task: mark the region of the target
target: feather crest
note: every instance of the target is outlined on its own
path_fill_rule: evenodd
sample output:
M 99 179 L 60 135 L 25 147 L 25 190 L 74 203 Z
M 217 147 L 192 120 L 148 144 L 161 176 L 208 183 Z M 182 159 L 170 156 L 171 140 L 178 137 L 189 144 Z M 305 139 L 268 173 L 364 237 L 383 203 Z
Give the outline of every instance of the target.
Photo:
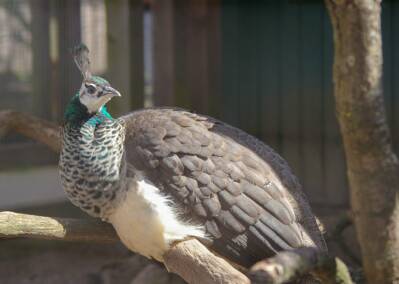
M 81 72 L 85 80 L 91 77 L 90 67 L 89 50 L 85 44 L 81 43 L 73 48 L 72 52 L 73 54 L 74 60 L 77 66 Z

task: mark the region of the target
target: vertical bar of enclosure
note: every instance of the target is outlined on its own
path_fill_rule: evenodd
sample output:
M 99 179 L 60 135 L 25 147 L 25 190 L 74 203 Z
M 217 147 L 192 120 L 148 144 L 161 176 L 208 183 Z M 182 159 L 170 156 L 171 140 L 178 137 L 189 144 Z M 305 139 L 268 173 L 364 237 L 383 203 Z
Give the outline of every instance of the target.
M 281 80 L 284 80 L 281 84 L 282 124 L 281 123 L 282 141 L 282 154 L 289 164 L 296 175 L 302 176 L 303 166 L 300 154 L 300 119 L 301 115 L 300 100 L 300 92 L 299 88 L 300 84 L 299 64 L 300 60 L 299 47 L 300 39 L 298 22 L 299 20 L 299 3 L 283 0 L 281 6 L 281 45 Z
M 49 0 L 42 0 L 40 1 L 31 1 L 30 4 L 32 16 L 32 40 L 33 62 L 32 79 L 34 112 L 42 118 L 51 119 L 51 89 L 50 82 L 51 72 L 50 49 L 49 51 L 50 43 L 49 27 L 50 17 L 50 4 Z
M 216 117 L 220 119 L 223 119 L 221 112 L 223 103 L 221 98 L 222 86 L 222 73 L 221 75 L 222 61 L 221 46 L 222 42 L 221 37 L 221 12 L 222 8 L 221 5 L 222 0 L 208 0 L 208 15 L 207 19 L 208 31 L 207 37 L 208 55 L 207 59 L 208 63 L 209 89 L 209 99 L 208 114 Z
M 58 26 L 58 33 L 57 38 L 58 46 L 57 61 L 55 62 L 58 76 L 55 79 L 57 85 L 54 89 L 57 97 L 57 114 L 60 121 L 66 105 L 70 99 L 77 91 L 80 87 L 81 81 L 81 76 L 75 65 L 70 50 L 71 52 L 71 47 L 81 42 L 80 0 L 69 0 L 67 1 L 57 1 L 53 2 L 55 6 L 55 14 Z
M 209 101 L 210 101 L 209 94 L 208 57 L 209 56 L 207 43 L 208 39 L 207 34 L 207 17 L 208 11 L 207 0 L 190 0 L 186 2 L 187 8 L 186 19 L 186 30 L 185 39 L 187 43 L 185 56 L 186 78 L 186 84 L 191 108 L 197 112 L 202 113 L 207 113 Z
M 129 94 L 131 98 L 131 109 L 138 109 L 144 107 L 144 67 L 143 34 L 143 15 L 144 11 L 143 6 L 143 0 L 129 0 L 130 13 L 129 17 L 130 39 L 130 85 L 131 93 Z
M 238 43 L 240 39 L 240 35 L 238 28 L 240 23 L 239 0 L 222 0 L 221 30 L 222 36 L 221 53 L 222 57 L 221 60 L 222 64 L 221 69 L 221 78 L 222 82 L 221 99 L 224 103 L 219 106 L 222 113 L 222 119 L 228 123 L 238 127 L 240 122 L 238 113 L 240 108 L 239 101 L 239 87 L 241 80 L 239 72 Z
M 391 113 L 392 117 L 392 126 L 393 124 L 392 132 L 392 136 L 393 146 L 397 154 L 399 150 L 399 80 L 393 80 L 391 88 L 393 94 L 392 99 Z M 392 1 L 391 7 L 392 11 L 392 30 L 394 35 L 397 35 L 399 30 L 399 1 Z M 399 75 L 399 52 L 393 52 L 391 57 L 392 65 L 392 78 L 397 78 Z M 399 50 L 399 38 L 396 36 L 392 36 L 392 50 Z
M 314 2 L 303 2 L 300 9 L 301 47 L 301 60 L 302 72 L 301 76 L 302 86 L 302 92 L 301 107 L 303 114 L 302 128 L 303 134 L 303 142 L 302 149 L 304 166 L 305 172 L 304 171 L 303 181 L 305 192 L 309 195 L 312 202 L 325 202 L 325 194 L 323 190 L 323 172 L 322 155 L 323 151 L 322 142 L 323 134 L 322 130 L 324 117 L 322 112 L 324 99 L 322 94 L 323 86 L 323 80 L 322 76 L 323 72 L 323 21 L 323 4 Z
M 170 106 L 174 105 L 175 79 L 175 68 L 174 45 L 174 12 L 175 0 L 153 0 L 154 26 L 153 25 L 154 40 L 154 105 L 159 106 Z
M 281 106 L 282 97 L 281 93 L 282 83 L 281 73 L 282 63 L 282 53 L 281 40 L 282 36 L 281 3 L 277 1 L 265 1 L 267 2 L 258 1 L 258 6 L 257 10 L 259 14 L 258 26 L 260 27 L 257 36 L 259 37 L 258 42 L 260 49 L 258 62 L 259 84 L 258 92 L 260 104 L 259 112 L 261 129 L 261 139 L 277 151 L 281 151 L 281 123 L 282 119 Z
M 106 74 L 107 79 L 111 82 L 113 86 L 121 92 L 122 96 L 123 97 L 112 100 L 109 105 L 115 115 L 119 115 L 128 112 L 131 107 L 130 74 L 130 56 L 129 31 L 129 0 L 106 0 L 107 38 L 107 48 L 108 66 Z

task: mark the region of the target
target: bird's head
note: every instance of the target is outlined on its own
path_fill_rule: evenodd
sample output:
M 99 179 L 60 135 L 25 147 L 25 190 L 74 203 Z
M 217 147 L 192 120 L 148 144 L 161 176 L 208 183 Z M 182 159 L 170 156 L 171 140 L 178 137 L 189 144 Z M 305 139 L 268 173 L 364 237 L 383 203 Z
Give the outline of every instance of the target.
M 85 106 L 90 114 L 98 113 L 104 105 L 114 97 L 118 97 L 122 95 L 115 89 L 111 87 L 108 81 L 98 76 L 91 76 L 90 78 L 84 79 L 81 88 L 79 92 L 79 99 L 81 103 Z
M 83 81 L 81 87 L 79 91 L 79 99 L 80 103 L 86 107 L 89 114 L 94 114 L 100 112 L 103 106 L 108 102 L 114 97 L 120 97 L 121 95 L 117 90 L 112 87 L 108 81 L 101 77 L 97 76 L 93 76 L 90 71 L 89 49 L 83 44 L 81 44 L 74 48 L 73 53 L 75 62 L 77 65 L 83 76 Z

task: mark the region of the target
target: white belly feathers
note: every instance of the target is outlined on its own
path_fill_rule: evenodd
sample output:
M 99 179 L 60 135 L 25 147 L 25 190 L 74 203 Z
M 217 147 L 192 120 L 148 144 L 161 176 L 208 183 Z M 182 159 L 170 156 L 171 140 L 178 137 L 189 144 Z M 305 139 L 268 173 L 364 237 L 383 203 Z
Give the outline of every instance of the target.
M 205 238 L 205 231 L 197 226 L 184 223 L 178 219 L 178 215 L 173 208 L 171 201 L 166 197 L 161 194 L 158 188 L 144 180 L 140 180 L 129 188 L 125 200 L 121 202 L 109 219 L 123 243 L 131 250 L 139 253 L 147 257 L 156 259 L 162 261 L 164 253 L 174 241 L 179 241 L 191 236 L 201 238 Z

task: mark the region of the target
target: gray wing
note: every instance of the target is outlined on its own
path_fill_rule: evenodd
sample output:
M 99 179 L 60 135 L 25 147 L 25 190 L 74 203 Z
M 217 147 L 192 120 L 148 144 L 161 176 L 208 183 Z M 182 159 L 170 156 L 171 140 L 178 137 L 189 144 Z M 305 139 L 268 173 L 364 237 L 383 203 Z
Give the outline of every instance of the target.
M 248 147 L 243 139 L 236 140 L 227 134 L 233 130 L 224 124 L 210 118 L 180 110 L 164 109 L 151 109 L 137 112 L 125 117 L 127 128 L 126 145 L 128 162 L 137 169 L 143 171 L 147 178 L 169 195 L 173 196 L 176 203 L 187 212 L 186 217 L 204 225 L 207 232 L 213 239 L 213 250 L 246 267 L 259 259 L 272 255 L 277 251 L 299 247 L 305 245 L 304 230 L 295 213 L 290 196 L 272 167 L 254 150 Z

